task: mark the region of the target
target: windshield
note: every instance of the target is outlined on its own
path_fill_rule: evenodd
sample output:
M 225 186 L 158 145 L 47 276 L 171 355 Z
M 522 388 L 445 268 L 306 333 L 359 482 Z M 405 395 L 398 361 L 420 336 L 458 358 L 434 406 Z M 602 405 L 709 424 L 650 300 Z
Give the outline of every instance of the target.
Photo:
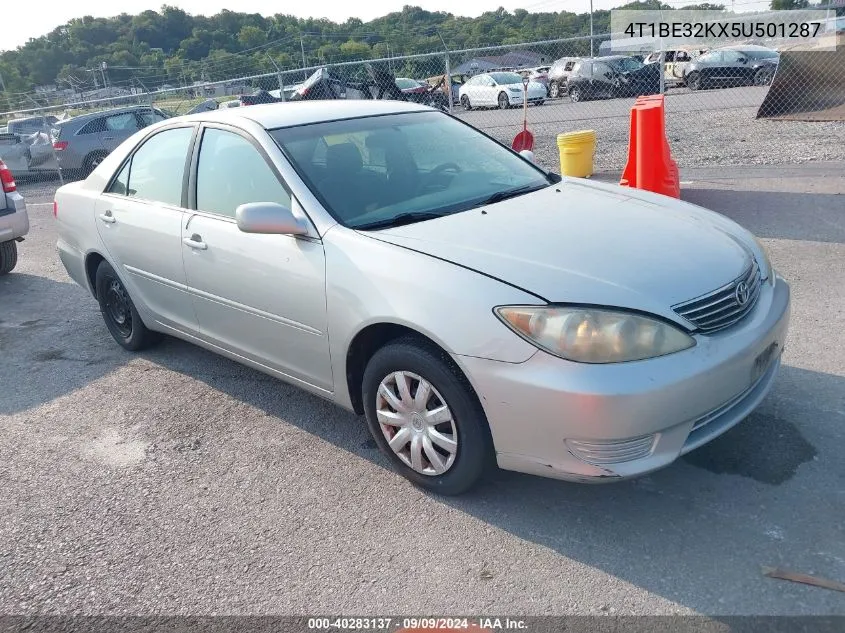
M 643 67 L 645 65 L 640 61 L 633 58 L 623 58 L 610 61 L 609 64 L 614 67 L 614 69 L 624 72 L 630 72 L 635 71 Z
M 400 89 L 413 89 L 422 87 L 420 83 L 412 79 L 406 78 L 397 78 L 395 81 L 397 85 Z
M 355 229 L 383 223 L 408 214 L 429 214 L 444 215 L 461 212 L 488 202 L 491 197 L 518 189 L 522 193 L 550 185 L 550 178 L 538 168 L 473 128 L 445 114 L 437 112 L 413 112 L 335 121 L 270 131 L 303 180 L 339 223 Z
M 519 73 L 501 72 L 491 73 L 489 75 L 498 85 L 521 84 L 522 82 L 522 77 Z

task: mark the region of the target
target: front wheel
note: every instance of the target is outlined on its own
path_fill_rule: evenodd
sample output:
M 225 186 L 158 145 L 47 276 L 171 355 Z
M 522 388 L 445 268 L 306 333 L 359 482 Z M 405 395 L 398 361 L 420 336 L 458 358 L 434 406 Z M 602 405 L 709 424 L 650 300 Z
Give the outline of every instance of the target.
M 129 351 L 139 351 L 150 346 L 159 340 L 160 335 L 148 329 L 142 321 L 125 287 L 111 265 L 104 260 L 99 266 L 96 273 L 95 284 L 102 315 L 106 325 L 116 342 Z
M 503 110 L 510 108 L 510 101 L 508 95 L 503 92 L 498 95 L 498 107 Z
M 553 99 L 557 99 L 561 95 L 560 84 L 556 81 L 552 81 L 549 86 L 549 97 Z
M 0 243 L 0 275 L 6 275 L 14 269 L 18 260 L 17 246 L 14 240 L 4 242 Z
M 571 102 L 575 103 L 579 102 L 583 100 L 583 96 L 580 89 L 576 86 L 574 86 L 569 89 L 569 95 Z
M 766 86 L 770 84 L 772 80 L 774 73 L 771 68 L 761 68 L 756 71 L 754 75 L 753 80 L 755 86 Z
M 493 455 L 492 442 L 484 412 L 466 379 L 445 354 L 409 338 L 389 344 L 376 352 L 369 362 L 364 373 L 362 393 L 369 428 L 378 446 L 402 475 L 421 488 L 446 495 L 457 495 L 468 491 L 481 479 Z

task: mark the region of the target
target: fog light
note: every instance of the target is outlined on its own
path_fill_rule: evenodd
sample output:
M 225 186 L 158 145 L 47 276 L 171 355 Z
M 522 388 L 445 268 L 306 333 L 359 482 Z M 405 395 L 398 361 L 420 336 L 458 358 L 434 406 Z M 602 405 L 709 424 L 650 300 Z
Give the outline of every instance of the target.
M 575 456 L 586 462 L 594 464 L 607 464 L 627 462 L 643 458 L 649 456 L 653 449 L 656 438 L 655 433 L 645 436 L 621 440 L 597 440 L 589 441 L 569 439 L 565 441 L 568 448 Z

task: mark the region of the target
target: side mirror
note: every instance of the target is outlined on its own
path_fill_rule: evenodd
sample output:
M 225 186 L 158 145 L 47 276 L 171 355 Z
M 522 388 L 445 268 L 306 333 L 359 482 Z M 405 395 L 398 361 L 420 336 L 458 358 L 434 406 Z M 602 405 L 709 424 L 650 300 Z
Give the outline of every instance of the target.
M 271 234 L 298 235 L 307 234 L 308 230 L 304 222 L 294 216 L 290 208 L 271 202 L 258 202 L 240 205 L 236 210 L 235 216 L 238 228 L 244 233 Z

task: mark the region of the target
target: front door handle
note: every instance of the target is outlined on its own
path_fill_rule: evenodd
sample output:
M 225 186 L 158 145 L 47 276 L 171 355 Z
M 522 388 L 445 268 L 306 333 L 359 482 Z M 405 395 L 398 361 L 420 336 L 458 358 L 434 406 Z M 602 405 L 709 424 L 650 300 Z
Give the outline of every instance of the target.
M 113 216 L 111 211 L 107 210 L 102 214 L 99 215 L 100 219 L 104 222 L 109 223 L 114 223 L 117 221 L 116 220 Z
M 206 243 L 202 241 L 201 236 L 197 234 L 193 234 L 190 238 L 184 238 L 183 243 L 187 246 L 194 249 L 201 250 L 206 250 L 208 247 Z

